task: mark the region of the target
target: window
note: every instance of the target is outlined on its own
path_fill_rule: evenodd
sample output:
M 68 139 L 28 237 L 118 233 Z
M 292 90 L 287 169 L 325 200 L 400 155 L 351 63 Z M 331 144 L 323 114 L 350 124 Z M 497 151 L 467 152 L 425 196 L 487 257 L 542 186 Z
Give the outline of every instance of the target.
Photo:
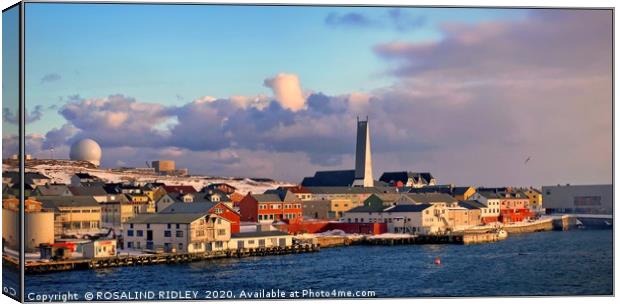
M 181 230 L 177 230 L 176 233 L 176 237 L 183 237 L 183 231 Z
M 176 224 L 176 229 L 179 229 L 180 228 L 180 224 Z
M 128 242 L 127 241 L 126 246 L 128 249 L 133 247 L 133 242 Z
M 179 243 L 178 247 L 179 249 L 183 249 L 183 243 Z
M 137 230 L 137 235 L 138 237 L 142 237 L 143 235 L 143 230 Z
M 224 229 L 218 229 L 218 235 L 224 235 L 226 234 L 226 230 Z
M 171 224 L 167 224 L 167 228 L 170 229 L 171 228 Z
M 171 237 L 171 232 L 170 230 L 166 230 L 165 232 L 164 230 L 164 237 Z
M 134 235 L 134 231 L 132 230 L 127 230 L 127 235 L 128 237 L 132 237 Z
M 150 224 L 147 224 L 147 229 L 151 228 L 150 227 Z

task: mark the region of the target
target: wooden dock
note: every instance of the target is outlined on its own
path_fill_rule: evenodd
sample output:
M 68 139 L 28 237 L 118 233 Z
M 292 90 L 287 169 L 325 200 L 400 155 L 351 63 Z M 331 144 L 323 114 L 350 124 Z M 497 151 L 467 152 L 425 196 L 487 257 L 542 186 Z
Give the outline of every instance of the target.
M 239 258 L 253 256 L 264 256 L 306 253 L 315 252 L 320 250 L 320 245 L 304 244 L 285 247 L 227 250 L 199 253 L 168 253 L 145 255 L 123 255 L 105 258 L 85 259 L 87 258 L 50 261 L 26 261 L 25 270 L 26 274 L 32 274 L 59 271 L 95 269 L 114 267 L 147 266 L 147 265 L 187 263 L 205 260 L 223 258 Z M 3 256 L 4 262 L 17 268 L 18 263 L 15 258 L 7 256 Z

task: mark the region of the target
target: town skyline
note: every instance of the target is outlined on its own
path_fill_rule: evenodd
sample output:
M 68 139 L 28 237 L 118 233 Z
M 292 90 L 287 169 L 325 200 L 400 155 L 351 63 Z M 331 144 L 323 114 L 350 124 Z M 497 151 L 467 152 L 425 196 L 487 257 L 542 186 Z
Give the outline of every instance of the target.
M 27 69 L 27 152 L 38 158 L 48 158 L 52 147 L 57 158 L 68 157 L 70 142 L 86 137 L 94 139 L 103 147 L 102 167 L 139 166 L 156 159 L 172 159 L 192 173 L 223 176 L 267 177 L 296 183 L 316 171 L 354 168 L 355 116 L 370 117 L 375 180 L 385 171 L 431 172 L 442 183 L 492 185 L 594 184 L 611 182 L 612 121 L 611 106 L 611 15 L 609 11 L 583 10 L 468 9 L 392 8 L 379 9 L 320 7 L 302 11 L 289 7 L 264 7 L 253 11 L 230 7 L 206 6 L 187 19 L 187 9 L 173 7 L 162 27 L 148 20 L 165 12 L 160 8 L 150 8 L 138 14 L 122 5 L 96 10 L 102 16 L 134 16 L 114 26 L 104 21 L 93 24 L 93 34 L 100 40 L 88 40 L 84 29 L 73 27 L 96 12 L 86 6 L 54 7 L 28 4 L 36 23 L 28 24 Z M 213 15 L 244 16 L 236 23 L 208 19 Z M 255 38 L 223 37 L 232 32 L 248 32 L 251 28 Z M 181 24 L 164 31 L 163 26 L 177 21 Z M 175 14 L 186 16 L 186 23 L 175 19 Z M 64 20 L 53 27 L 50 18 Z M 80 36 L 81 45 L 68 43 Z M 81 16 L 74 21 L 61 14 Z M 202 27 L 196 20 L 210 20 Z M 159 29 L 161 36 L 147 33 Z

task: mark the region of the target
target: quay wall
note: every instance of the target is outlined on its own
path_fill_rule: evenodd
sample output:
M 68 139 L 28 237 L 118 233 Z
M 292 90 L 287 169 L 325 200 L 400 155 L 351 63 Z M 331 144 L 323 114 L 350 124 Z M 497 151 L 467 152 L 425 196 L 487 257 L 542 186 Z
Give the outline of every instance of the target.
M 518 225 L 507 225 L 502 228 L 510 234 L 527 233 L 546 231 L 550 231 L 554 229 L 553 220 L 549 219 L 548 220 L 540 221 L 533 223 Z

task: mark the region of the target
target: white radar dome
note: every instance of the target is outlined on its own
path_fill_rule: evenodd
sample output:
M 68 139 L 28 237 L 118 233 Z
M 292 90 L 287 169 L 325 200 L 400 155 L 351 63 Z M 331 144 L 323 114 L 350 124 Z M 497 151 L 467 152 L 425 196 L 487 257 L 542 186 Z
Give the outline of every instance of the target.
M 98 143 L 91 139 L 88 138 L 77 141 L 71 146 L 70 153 L 70 160 L 78 160 L 87 161 L 99 167 L 101 158 L 102 151 Z

